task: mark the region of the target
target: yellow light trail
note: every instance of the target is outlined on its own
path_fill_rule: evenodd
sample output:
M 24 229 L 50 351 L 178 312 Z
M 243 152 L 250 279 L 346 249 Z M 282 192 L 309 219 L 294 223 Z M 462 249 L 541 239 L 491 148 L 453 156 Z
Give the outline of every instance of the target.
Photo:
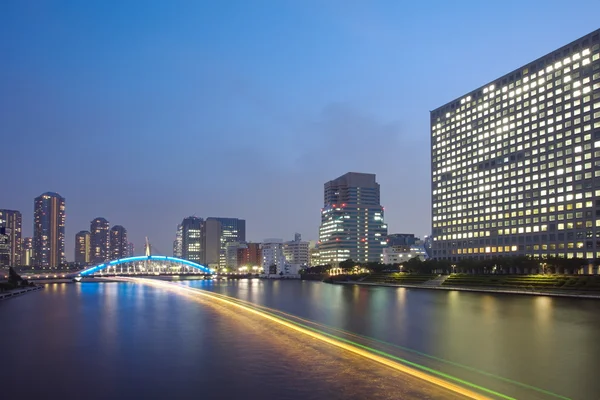
M 173 292 L 183 291 L 209 298 L 243 310 L 313 338 L 386 366 L 398 371 L 438 386 L 471 399 L 486 400 L 490 398 L 463 387 L 459 386 L 393 361 L 386 358 L 349 344 L 329 337 L 321 333 L 315 332 L 269 314 L 223 297 L 217 296 L 213 293 L 187 287 L 171 283 L 141 278 L 128 278 L 119 278 L 116 280 L 128 281 L 156 287 L 166 289 Z
M 357 339 L 368 340 L 377 342 L 394 347 L 432 359 L 463 368 L 472 372 L 474 372 L 522 387 L 537 392 L 564 400 L 570 400 L 569 398 L 540 388 L 499 376 L 483 371 L 433 356 L 411 349 L 401 346 L 358 334 L 310 320 L 276 309 L 250 302 L 249 301 L 220 294 L 215 292 L 208 292 L 213 295 L 244 304 L 254 308 L 262 309 L 268 312 L 282 315 L 312 325 L 350 337 L 353 337 Z M 201 289 L 183 286 L 192 290 L 196 290 L 200 292 L 206 292 Z M 497 393 L 493 393 L 503 398 L 508 398 L 507 396 Z M 183 285 L 183 282 L 179 282 L 178 285 Z

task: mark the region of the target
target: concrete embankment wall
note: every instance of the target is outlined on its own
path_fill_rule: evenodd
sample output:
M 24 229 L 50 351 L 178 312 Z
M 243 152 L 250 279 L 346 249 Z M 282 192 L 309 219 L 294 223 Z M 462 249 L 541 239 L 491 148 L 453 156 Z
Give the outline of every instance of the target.
M 35 291 L 40 290 L 44 287 L 41 286 L 32 286 L 34 287 L 29 287 L 18 289 L 13 290 L 6 292 L 0 293 L 0 300 L 7 299 L 21 295 L 26 293 Z

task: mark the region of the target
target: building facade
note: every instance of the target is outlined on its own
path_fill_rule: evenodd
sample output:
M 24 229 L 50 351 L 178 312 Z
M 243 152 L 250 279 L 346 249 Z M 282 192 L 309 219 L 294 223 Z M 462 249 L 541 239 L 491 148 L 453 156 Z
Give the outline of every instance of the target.
M 32 266 L 33 264 L 33 238 L 31 237 L 24 237 L 22 243 L 21 265 L 26 266 Z
M 110 233 L 110 259 L 113 260 L 129 257 L 129 243 L 127 237 L 127 231 L 122 225 L 116 225 L 111 228 Z
M 9 253 L 9 260 L 8 264 L 13 267 L 22 265 L 21 257 L 22 251 L 22 216 L 19 211 L 13 210 L 0 209 L 0 228 L 6 228 L 5 232 L 8 236 L 10 248 Z
M 0 227 L 0 267 L 5 268 L 10 266 L 10 258 L 11 250 L 9 229 L 5 227 Z
M 219 254 L 219 267 L 224 268 L 228 266 L 227 248 L 230 243 L 243 243 L 246 239 L 246 223 L 245 219 L 216 217 L 208 217 L 205 221 L 218 221 L 220 225 Z M 233 263 L 233 254 L 232 257 L 229 261 L 229 264 Z M 213 250 L 207 247 L 207 251 L 212 252 Z
M 284 272 L 286 262 L 283 250 L 283 239 L 265 239 L 261 246 L 262 261 L 261 266 L 265 274 L 279 274 Z
M 309 243 L 309 265 L 312 266 L 317 266 L 322 265 L 320 261 L 320 250 L 317 241 L 312 241 L 310 242 Z
M 417 241 L 413 244 L 409 245 L 400 245 L 390 246 L 384 249 L 383 256 L 383 264 L 400 264 L 405 262 L 413 258 L 417 257 L 423 261 L 429 258 L 426 252 L 422 241 Z
M 183 257 L 182 256 L 182 251 L 183 243 L 182 241 L 183 237 L 183 233 L 182 224 L 178 224 L 176 232 L 176 238 L 174 242 L 173 243 L 173 256 L 179 258 Z
M 98 217 L 90 222 L 90 226 L 91 260 L 92 264 L 101 264 L 110 259 L 110 235 L 109 231 L 110 229 L 109 222 L 104 218 Z
M 387 239 L 388 246 L 392 246 L 411 245 L 415 243 L 420 240 L 420 239 L 413 234 L 403 234 L 388 234 Z
M 91 258 L 91 235 L 89 231 L 81 231 L 76 234 L 75 239 L 75 246 L 74 259 L 77 264 L 82 265 L 86 265 L 90 264 Z
M 60 265 L 66 262 L 65 251 L 65 198 L 56 193 L 51 192 L 47 192 L 34 199 L 34 227 L 33 248 L 34 264 L 43 268 L 56 268 Z
M 433 257 L 455 261 L 467 257 L 483 258 L 514 255 L 577 257 L 594 260 L 600 253 L 600 29 L 480 87 L 436 109 L 431 112 L 432 213 Z
M 237 260 L 235 268 L 238 268 L 244 266 L 252 267 L 255 266 L 263 266 L 262 257 L 262 251 L 260 243 L 246 243 L 241 245 L 236 248 Z
M 127 257 L 133 257 L 135 254 L 135 247 L 133 242 L 128 242 L 127 251 Z
M 203 255 L 202 264 L 209 266 L 212 268 L 217 268 L 220 266 L 222 239 L 222 227 L 221 222 L 216 219 L 207 218 L 204 222 L 202 233 L 202 241 Z
M 386 247 L 387 226 L 384 222 L 384 210 L 380 203 L 380 187 L 374 174 L 357 173 L 351 172 L 324 184 L 324 207 L 321 211 L 321 223 L 319 231 L 319 257 L 321 263 L 335 265 L 348 259 L 359 262 L 382 262 L 383 247 Z
M 284 243 L 283 248 L 283 252 L 287 263 L 291 265 L 297 265 L 303 268 L 309 266 L 309 242 L 305 241 L 302 241 L 300 234 L 296 233 L 293 241 L 288 241 Z
M 202 243 L 202 232 L 204 221 L 202 218 L 193 216 L 183 219 L 181 224 L 182 228 L 182 258 L 191 261 L 198 263 L 202 263 L 204 258 Z

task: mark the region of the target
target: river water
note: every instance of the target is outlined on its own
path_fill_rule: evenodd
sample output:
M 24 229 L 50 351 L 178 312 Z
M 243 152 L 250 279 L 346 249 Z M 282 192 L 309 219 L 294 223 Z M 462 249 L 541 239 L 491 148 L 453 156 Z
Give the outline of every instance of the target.
M 462 398 L 454 393 L 238 309 L 206 298 L 138 283 L 49 284 L 44 290 L 0 302 L 0 377 L 2 398 L 171 399 L 445 399 Z M 487 389 L 486 395 L 493 398 L 548 399 L 600 399 L 599 363 L 600 359 L 600 301 L 378 287 L 331 285 L 318 282 L 246 280 L 222 281 L 189 281 L 175 284 L 218 293 L 290 314 L 314 327 L 416 366 L 475 387 Z

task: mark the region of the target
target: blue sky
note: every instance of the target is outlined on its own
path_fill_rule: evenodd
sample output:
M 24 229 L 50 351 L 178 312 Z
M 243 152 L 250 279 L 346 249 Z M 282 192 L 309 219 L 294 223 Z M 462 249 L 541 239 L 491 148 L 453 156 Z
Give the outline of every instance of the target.
M 60 192 L 67 200 L 67 256 L 72 260 L 75 232 L 89 228 L 89 221 L 99 216 L 126 227 L 138 251 L 146 235 L 160 252 L 169 255 L 177 223 L 189 215 L 246 218 L 248 239 L 258 241 L 268 237 L 292 238 L 297 231 L 306 239 L 317 239 L 324 182 L 349 171 L 377 173 L 390 232 L 411 232 L 422 236 L 430 231 L 430 192 L 429 111 L 532 60 L 599 28 L 600 2 L 516 1 L 403 2 L 399 1 L 80 1 L 4 0 L 0 5 L 0 126 L 3 168 L 0 207 L 22 210 L 25 236 L 32 233 L 33 198 L 46 191 Z

